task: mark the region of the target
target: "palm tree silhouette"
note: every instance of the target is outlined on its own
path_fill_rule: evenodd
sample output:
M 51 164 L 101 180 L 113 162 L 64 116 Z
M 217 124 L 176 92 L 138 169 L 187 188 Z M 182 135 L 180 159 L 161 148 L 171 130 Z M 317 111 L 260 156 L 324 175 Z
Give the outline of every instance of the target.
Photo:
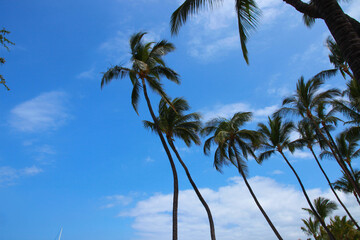
M 177 240 L 177 221 L 178 199 L 178 181 L 176 169 L 170 151 L 162 134 L 156 117 L 155 117 L 147 91 L 147 85 L 169 103 L 168 98 L 163 89 L 161 82 L 161 77 L 165 77 L 169 80 L 176 83 L 180 83 L 178 74 L 166 65 L 162 57 L 168 53 L 174 51 L 175 48 L 173 44 L 163 40 L 156 42 L 149 42 L 145 43 L 141 40 L 146 33 L 144 32 L 139 32 L 130 37 L 131 60 L 132 66 L 129 68 L 117 65 L 108 69 L 103 75 L 101 83 L 101 87 L 115 79 L 129 77 L 133 85 L 131 100 L 134 110 L 138 113 L 137 107 L 141 89 L 142 89 L 149 111 L 154 122 L 156 131 L 160 138 L 162 144 L 170 162 L 172 170 L 174 182 L 173 211 L 173 222 L 172 239 Z
M 330 239 L 335 240 L 332 234 L 326 226 L 324 222 L 317 213 L 309 198 L 300 178 L 295 170 L 291 164 L 286 157 L 283 151 L 289 148 L 290 141 L 289 136 L 294 127 L 293 122 L 283 122 L 280 116 L 278 116 L 271 119 L 269 116 L 267 125 L 260 123 L 258 125 L 259 129 L 258 131 L 261 135 L 261 142 L 260 147 L 263 151 L 257 158 L 258 162 L 261 163 L 272 155 L 276 152 L 280 153 L 296 177 L 301 187 L 303 193 L 308 203 L 316 218 L 324 228 L 327 232 Z
M 256 204 L 277 237 L 279 239 L 283 239 L 282 238 L 262 207 L 247 180 L 246 174 L 247 166 L 243 158 L 247 159 L 248 155 L 255 157 L 252 148 L 254 144 L 258 141 L 258 135 L 255 131 L 243 129 L 239 129 L 247 122 L 251 120 L 252 114 L 249 112 L 238 112 L 231 119 L 217 118 L 211 120 L 207 122 L 202 130 L 202 135 L 206 136 L 213 135 L 205 141 L 204 148 L 204 154 L 209 155 L 210 153 L 211 145 L 216 143 L 217 147 L 214 157 L 214 166 L 220 172 L 223 165 L 232 164 L 236 166 Z
M 207 213 L 209 221 L 211 238 L 212 240 L 216 240 L 214 223 L 212 215 L 209 207 L 205 200 L 202 196 L 191 176 L 189 171 L 186 165 L 182 159 L 175 146 L 174 141 L 174 137 L 176 137 L 183 141 L 189 147 L 192 142 L 198 145 L 201 143 L 198 133 L 201 128 L 200 115 L 197 113 L 184 114 L 185 111 L 189 110 L 190 107 L 185 99 L 181 98 L 176 98 L 171 102 L 171 106 L 168 106 L 167 102 L 162 98 L 159 104 L 159 115 L 157 118 L 159 125 L 160 130 L 163 132 L 166 137 L 168 143 L 176 155 L 186 174 L 188 179 L 192 186 L 197 196 L 204 207 Z M 149 121 L 144 121 L 144 126 L 152 130 L 152 131 L 156 131 L 155 124 Z
M 349 193 L 353 193 L 359 204 L 360 206 L 360 201 L 359 197 L 354 189 L 353 185 L 351 184 L 349 180 L 345 174 L 343 174 L 343 175 L 340 179 L 333 183 L 334 188 L 341 191 Z M 360 182 L 360 171 L 355 169 L 354 172 L 353 177 L 359 184 Z

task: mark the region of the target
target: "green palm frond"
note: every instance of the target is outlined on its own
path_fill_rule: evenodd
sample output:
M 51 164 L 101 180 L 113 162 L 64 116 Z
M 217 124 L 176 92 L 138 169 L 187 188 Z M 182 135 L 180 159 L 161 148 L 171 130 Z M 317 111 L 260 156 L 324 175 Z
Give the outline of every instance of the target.
M 171 24 L 171 33 L 174 34 L 178 34 L 180 27 L 187 21 L 188 17 L 196 14 L 201 10 L 204 8 L 209 8 L 211 9 L 215 3 L 220 3 L 223 1 L 221 0 L 185 0 L 181 6 L 176 9 L 173 13 L 171 17 L 170 26 Z
M 101 88 L 105 85 L 103 84 L 107 84 L 114 79 L 120 78 L 124 78 L 132 71 L 128 68 L 127 68 L 120 66 L 115 66 L 110 68 L 103 74 L 103 76 L 101 82 Z
M 253 0 L 236 0 L 235 8 L 236 10 L 238 23 L 238 27 L 240 39 L 241 49 L 242 47 L 243 56 L 247 64 L 249 64 L 248 53 L 248 51 L 246 45 L 250 32 L 256 29 L 258 21 L 258 19 L 260 16 L 260 10 L 257 6 L 255 1 Z

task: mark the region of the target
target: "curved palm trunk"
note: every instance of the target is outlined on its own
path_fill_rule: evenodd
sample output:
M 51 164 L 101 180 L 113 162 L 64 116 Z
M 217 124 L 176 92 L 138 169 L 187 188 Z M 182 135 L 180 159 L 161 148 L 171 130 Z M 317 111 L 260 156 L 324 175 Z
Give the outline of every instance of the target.
M 246 178 L 245 174 L 240 166 L 240 162 L 236 150 L 234 151 L 235 153 L 238 166 L 238 170 L 240 174 L 243 178 L 246 185 L 256 204 L 265 218 L 271 228 L 279 240 L 281 240 L 283 239 L 275 227 L 266 213 L 262 207 L 257 199 L 257 198 L 252 190 L 252 189 Z
M 288 165 L 291 169 L 295 175 L 300 185 L 304 195 L 309 205 L 315 216 L 320 223 L 328 234 L 330 240 L 335 240 L 335 238 L 328 228 L 327 227 L 325 223 L 320 217 L 313 206 L 301 181 L 297 173 L 288 160 L 285 156 L 282 151 L 279 151 L 279 152 L 285 160 Z
M 164 148 L 170 162 L 171 167 L 173 175 L 174 186 L 173 199 L 173 213 L 172 220 L 173 218 L 172 238 L 173 240 L 177 240 L 178 238 L 177 218 L 178 214 L 178 197 L 179 193 L 178 186 L 178 179 L 175 165 L 171 155 L 170 151 L 162 134 L 160 130 L 159 125 L 154 113 L 147 93 L 146 86 L 144 79 L 142 79 L 142 84 L 143 90 L 145 97 L 150 113 L 155 125 L 156 130 L 160 138 L 162 144 Z
M 210 231 L 211 237 L 212 240 L 216 240 L 214 223 L 212 215 L 209 207 L 204 199 L 201 194 L 192 178 L 188 169 L 184 162 L 182 160 L 174 144 L 173 143 L 172 139 L 168 138 L 167 139 L 167 140 L 170 146 L 176 155 L 178 159 L 185 171 L 189 181 L 191 184 L 197 196 L 204 207 L 207 213 L 210 227 Z
M 332 144 L 330 142 L 324 135 L 320 129 L 318 125 L 314 119 L 312 114 L 308 109 L 307 112 L 307 116 L 309 117 L 313 124 L 316 130 L 316 133 L 320 135 L 323 138 L 330 149 L 334 157 L 341 168 L 349 179 L 349 180 L 353 186 L 356 192 L 356 193 L 360 195 L 360 189 L 352 177 L 341 156 L 336 154 Z M 328 133 L 326 126 L 324 128 Z
M 335 158 L 346 175 L 353 186 L 355 191 L 358 194 L 356 195 L 360 195 L 360 190 L 359 186 L 355 180 L 354 180 L 353 176 L 350 172 L 346 165 L 344 160 L 341 155 L 335 143 L 335 142 L 327 128 L 325 123 L 323 122 L 322 121 L 322 125 L 325 130 L 326 133 L 331 142 L 330 144 L 327 139 L 323 136 L 326 140 L 328 143 L 328 145 L 332 152 Z M 322 135 L 321 131 L 320 132 Z
M 356 192 L 353 192 L 353 194 L 355 197 L 359 205 L 360 205 L 360 201 L 358 196 L 357 196 Z
M 321 165 L 315 153 L 312 148 L 313 147 L 308 147 L 312 153 L 319 167 L 326 179 L 333 193 L 337 199 L 340 204 L 346 212 L 349 217 L 357 228 L 359 231 L 360 229 L 360 228 L 355 220 L 350 213 L 346 207 L 340 199 L 333 187 L 327 175 Z
M 315 4 L 318 8 L 320 13 L 326 24 L 328 28 L 335 40 L 353 72 L 356 80 L 360 83 L 360 38 L 351 24 L 346 15 L 341 8 L 336 0 L 315 0 Z

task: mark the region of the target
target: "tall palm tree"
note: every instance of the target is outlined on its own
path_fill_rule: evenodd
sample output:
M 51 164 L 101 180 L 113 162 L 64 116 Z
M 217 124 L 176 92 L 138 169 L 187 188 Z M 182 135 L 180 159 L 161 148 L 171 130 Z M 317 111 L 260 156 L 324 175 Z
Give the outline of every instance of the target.
M 319 143 L 322 148 L 324 144 L 322 140 L 317 140 L 317 135 L 315 134 L 315 130 L 313 126 L 308 121 L 304 120 L 298 123 L 296 130 L 299 133 L 300 137 L 291 143 L 293 148 L 301 148 L 305 146 L 310 150 L 316 162 L 324 176 L 329 186 L 336 198 L 347 214 L 357 227 L 359 230 L 360 228 L 357 223 L 336 192 L 330 180 L 322 166 L 317 156 L 314 151 L 313 146 L 318 143 Z
M 353 193 L 359 204 L 360 206 L 360 200 L 359 196 L 354 189 L 353 185 L 351 184 L 349 180 L 345 174 L 343 174 L 343 175 L 340 179 L 333 183 L 334 188 L 341 191 L 349 193 Z M 355 169 L 354 172 L 353 177 L 359 184 L 360 182 L 360 171 Z
M 214 166 L 220 172 L 223 165 L 232 164 L 237 167 L 239 173 L 242 177 L 247 187 L 255 202 L 278 239 L 282 239 L 282 238 L 262 207 L 247 180 L 246 174 L 247 166 L 244 157 L 246 160 L 249 154 L 255 157 L 251 146 L 258 141 L 258 135 L 255 131 L 243 129 L 239 129 L 252 118 L 252 113 L 248 112 L 240 112 L 235 114 L 231 119 L 217 118 L 211 120 L 207 122 L 202 130 L 202 135 L 206 136 L 213 135 L 205 141 L 204 148 L 204 154 L 209 155 L 210 153 L 211 145 L 216 143 L 217 147 L 214 157 Z
M 246 45 L 250 32 L 255 29 L 260 15 L 260 11 L 257 5 L 255 0 L 235 0 L 235 9 L 237 16 L 238 28 L 243 56 L 247 64 L 249 64 L 248 53 Z M 172 34 L 177 34 L 181 26 L 187 21 L 188 17 L 197 13 L 203 8 L 212 8 L 216 4 L 221 2 L 221 0 L 185 0 L 182 5 L 175 10 L 172 15 L 170 24 Z
M 214 223 L 212 215 L 209 207 L 196 185 L 192 178 L 188 169 L 177 150 L 174 143 L 174 138 L 176 137 L 183 141 L 189 147 L 193 143 L 199 146 L 201 142 L 198 133 L 201 128 L 200 115 L 197 113 L 184 114 L 190 107 L 185 99 L 181 98 L 175 98 L 171 103 L 172 106 L 168 106 L 167 102 L 162 98 L 159 104 L 159 115 L 157 118 L 159 125 L 160 130 L 163 132 L 166 137 L 168 143 L 176 155 L 186 174 L 188 179 L 192 186 L 197 196 L 204 207 L 207 213 L 209 221 L 211 238 L 212 240 L 216 240 Z M 156 131 L 154 122 L 144 121 L 144 126 L 154 131 Z
M 130 37 L 131 60 L 132 66 L 129 68 L 119 65 L 109 68 L 103 75 L 101 83 L 101 87 L 115 79 L 129 77 L 133 85 L 131 100 L 134 110 L 138 113 L 137 108 L 140 95 L 140 90 L 142 89 L 150 113 L 155 125 L 156 131 L 160 138 L 162 144 L 170 162 L 172 170 L 174 181 L 173 212 L 173 222 L 172 239 L 177 240 L 177 220 L 178 198 L 178 180 L 175 165 L 168 147 L 159 127 L 159 124 L 153 111 L 147 91 L 147 84 L 153 90 L 160 95 L 167 101 L 169 101 L 162 87 L 161 81 L 161 77 L 165 77 L 171 81 L 179 84 L 179 75 L 165 64 L 163 57 L 168 53 L 174 51 L 175 48 L 173 44 L 164 40 L 157 42 L 150 42 L 144 43 L 142 39 L 146 32 L 139 32 Z
M 360 188 L 356 182 L 351 178 L 351 174 L 349 170 L 346 166 L 341 156 L 337 152 L 336 145 L 333 143 L 331 135 L 330 135 L 325 121 L 320 121 L 315 115 L 316 109 L 321 105 L 325 106 L 325 104 L 331 102 L 333 98 L 340 95 L 340 91 L 334 88 L 324 91 L 318 91 L 323 84 L 325 78 L 331 76 L 337 72 L 333 70 L 321 72 L 306 82 L 302 76 L 298 81 L 296 87 L 296 92 L 292 96 L 288 97 L 283 100 L 283 107 L 274 114 L 276 116 L 282 116 L 292 114 L 300 116 L 303 118 L 307 118 L 311 121 L 317 132 L 320 136 L 325 141 L 335 158 L 337 162 L 341 168 L 349 178 L 354 186 L 356 192 L 360 194 Z M 320 123 L 327 134 L 326 138 L 319 126 Z
M 9 50 L 9 45 L 15 45 L 14 43 L 9 40 L 6 36 L 7 35 L 11 33 L 7 30 L 5 29 L 1 29 L 3 30 L 0 30 L 0 45 L 1 45 L 7 50 Z M 2 84 L 8 91 L 10 90 L 8 86 L 7 87 L 5 79 L 0 73 L 0 84 Z M 0 64 L 4 64 L 5 63 L 5 59 L 2 57 L 0 57 Z
M 280 116 L 272 118 L 268 117 L 268 124 L 266 125 L 262 123 L 258 124 L 259 129 L 258 131 L 261 135 L 261 141 L 260 148 L 264 151 L 258 156 L 257 161 L 261 164 L 265 160 L 277 152 L 279 152 L 292 171 L 296 177 L 299 183 L 303 193 L 308 203 L 316 218 L 328 233 L 330 239 L 333 240 L 335 239 L 332 234 L 327 228 L 325 223 L 317 213 L 309 198 L 300 178 L 296 171 L 286 157 L 283 151 L 289 148 L 290 141 L 289 136 L 294 127 L 293 122 L 283 122 Z

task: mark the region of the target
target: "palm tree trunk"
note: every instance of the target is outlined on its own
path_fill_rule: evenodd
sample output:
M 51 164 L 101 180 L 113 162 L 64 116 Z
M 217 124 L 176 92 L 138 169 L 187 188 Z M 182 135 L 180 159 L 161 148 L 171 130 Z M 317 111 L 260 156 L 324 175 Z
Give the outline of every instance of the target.
M 354 195 L 359 205 L 360 205 L 360 200 L 356 193 L 357 192 L 353 192 Z
M 326 138 L 319 127 L 317 123 L 314 119 L 312 114 L 308 109 L 307 112 L 307 116 L 312 122 L 316 130 L 317 134 L 318 134 L 323 138 L 330 149 L 334 157 L 341 168 L 349 179 L 354 188 L 357 193 L 360 193 L 360 189 L 352 177 L 341 156 L 336 154 L 332 144 L 329 142 L 328 138 Z M 326 125 L 324 128 L 327 131 Z
M 315 153 L 312 148 L 313 147 L 308 147 L 312 153 L 319 167 L 326 179 L 333 193 L 337 199 L 340 204 L 346 212 L 349 217 L 357 228 L 360 230 L 360 228 L 355 220 L 350 213 L 346 207 L 340 199 L 333 187 L 327 175 L 321 165 Z
M 360 195 L 360 190 L 359 186 L 355 180 L 354 180 L 353 176 L 350 172 L 346 165 L 344 160 L 341 155 L 335 143 L 335 142 L 327 128 L 325 123 L 322 120 L 322 125 L 328 137 L 328 139 L 323 135 L 324 139 L 327 141 L 328 145 L 332 152 L 335 158 L 346 175 L 353 186 L 357 194 Z M 330 139 L 331 143 L 327 140 L 329 139 Z M 323 133 L 319 130 L 321 134 Z
M 341 8 L 336 0 L 316 0 L 314 2 L 318 9 L 328 28 L 335 40 L 349 65 L 352 70 L 356 80 L 360 83 L 360 38 L 351 24 L 346 15 Z
M 291 169 L 295 175 L 300 185 L 304 195 L 309 205 L 315 216 L 328 234 L 330 240 L 335 240 L 335 238 L 328 228 L 327 227 L 324 221 L 320 217 L 317 212 L 313 206 L 301 181 L 297 173 L 288 160 L 283 153 L 283 152 L 278 150 L 279 152 L 283 157 L 288 165 Z
M 178 179 L 175 165 L 173 160 L 169 149 L 163 136 L 159 127 L 159 125 L 152 108 L 150 100 L 147 93 L 145 80 L 143 78 L 142 81 L 142 85 L 144 94 L 150 113 L 155 125 L 156 130 L 160 138 L 162 144 L 164 148 L 170 162 L 171 167 L 173 175 L 174 186 L 173 199 L 173 211 L 172 220 L 173 224 L 172 233 L 172 240 L 177 240 L 178 238 L 178 226 L 177 228 L 178 222 L 177 218 L 178 214 L 178 197 L 179 193 L 178 184 Z
M 180 163 L 184 169 L 188 178 L 188 179 L 192 186 L 197 196 L 204 207 L 207 213 L 210 227 L 211 240 L 216 240 L 214 223 L 212 215 L 209 207 L 204 199 L 201 194 L 192 178 L 188 169 L 186 165 L 182 160 L 174 144 L 173 143 L 172 139 L 168 138 L 167 139 L 167 140 L 170 146 L 176 155 Z
M 237 162 L 238 167 L 237 167 L 240 174 L 243 178 L 246 185 L 256 204 L 265 218 L 271 228 L 279 240 L 281 240 L 283 239 L 273 224 L 268 216 L 265 211 L 260 204 L 250 185 L 247 180 L 246 176 L 241 167 L 238 155 L 236 149 L 234 150 Z

